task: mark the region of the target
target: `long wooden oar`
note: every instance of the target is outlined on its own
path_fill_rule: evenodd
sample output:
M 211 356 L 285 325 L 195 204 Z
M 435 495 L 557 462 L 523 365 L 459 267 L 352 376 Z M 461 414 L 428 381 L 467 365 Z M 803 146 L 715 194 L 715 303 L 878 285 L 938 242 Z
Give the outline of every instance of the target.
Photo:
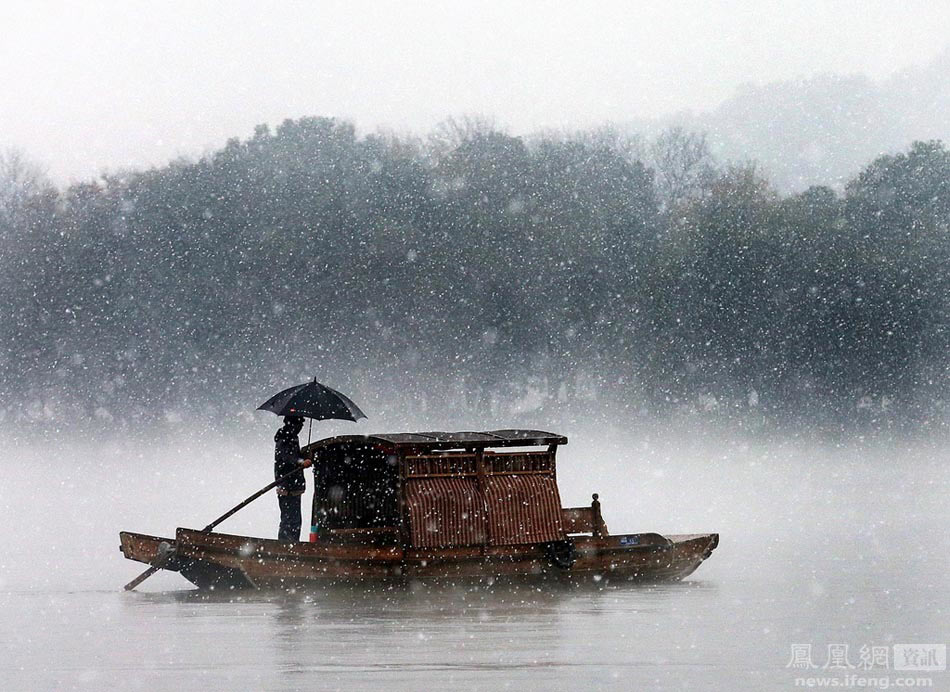
M 299 472 L 302 469 L 294 469 L 250 496 L 206 526 L 203 531 L 210 532 L 218 525 L 249 504 L 275 487 L 282 481 Z M 125 585 L 124 589 L 128 591 L 132 590 L 161 569 L 175 556 L 175 550 L 169 550 L 158 554 L 156 561 L 149 568 Z

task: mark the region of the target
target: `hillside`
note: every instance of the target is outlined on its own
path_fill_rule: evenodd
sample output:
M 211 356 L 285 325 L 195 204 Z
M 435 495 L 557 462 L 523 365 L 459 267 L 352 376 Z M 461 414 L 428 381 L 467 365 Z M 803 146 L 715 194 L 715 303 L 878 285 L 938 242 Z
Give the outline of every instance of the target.
M 862 76 L 820 75 L 800 80 L 741 86 L 733 96 L 710 113 L 681 113 L 659 122 L 634 124 L 632 128 L 651 133 L 673 124 L 708 133 L 711 150 L 721 160 L 741 161 L 756 160 L 765 174 L 782 192 L 798 192 L 812 185 L 830 185 L 839 189 L 869 161 L 880 155 L 906 150 L 914 140 L 950 139 L 950 54 L 949 50 L 929 64 L 899 72 L 887 80 L 876 82 Z

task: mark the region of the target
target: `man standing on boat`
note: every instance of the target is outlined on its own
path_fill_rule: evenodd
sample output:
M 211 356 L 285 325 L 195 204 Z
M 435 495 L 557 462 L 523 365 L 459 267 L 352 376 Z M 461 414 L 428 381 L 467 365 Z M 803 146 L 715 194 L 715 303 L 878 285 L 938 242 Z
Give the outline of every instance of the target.
M 292 474 L 278 482 L 277 491 L 280 513 L 280 521 L 278 539 L 284 541 L 299 541 L 302 521 L 301 516 L 301 498 L 307 486 L 303 470 L 311 465 L 311 461 L 301 456 L 298 436 L 303 426 L 304 421 L 302 417 L 294 416 L 286 416 L 282 427 L 275 433 L 275 479 L 279 479 L 288 474 Z

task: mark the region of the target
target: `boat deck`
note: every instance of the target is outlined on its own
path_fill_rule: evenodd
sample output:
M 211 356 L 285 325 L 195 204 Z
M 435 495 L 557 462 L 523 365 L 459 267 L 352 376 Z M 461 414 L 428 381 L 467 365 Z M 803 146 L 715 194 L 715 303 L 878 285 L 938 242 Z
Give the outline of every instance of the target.
M 175 552 L 164 568 L 177 572 L 200 588 L 259 588 L 358 580 L 467 579 L 483 580 L 510 577 L 529 577 L 564 580 L 608 579 L 651 582 L 683 579 L 694 571 L 718 545 L 718 534 L 691 534 L 664 536 L 653 533 L 602 536 L 572 536 L 574 551 L 569 569 L 553 564 L 544 545 L 486 546 L 428 549 L 404 549 L 399 546 L 380 547 L 328 542 L 288 542 L 179 528 L 174 539 L 127 532 L 120 533 L 122 553 L 129 559 L 151 564 L 168 551 Z

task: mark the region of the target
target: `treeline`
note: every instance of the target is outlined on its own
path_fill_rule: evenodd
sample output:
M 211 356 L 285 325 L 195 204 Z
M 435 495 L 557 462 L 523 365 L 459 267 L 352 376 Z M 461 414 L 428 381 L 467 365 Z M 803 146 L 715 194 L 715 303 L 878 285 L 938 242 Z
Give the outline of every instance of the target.
M 232 416 L 255 405 L 270 389 L 314 376 L 345 389 L 370 409 L 401 406 L 504 416 L 513 407 L 600 406 L 614 416 L 690 410 L 788 419 L 847 421 L 863 416 L 918 424 L 946 418 L 950 359 L 950 152 L 939 142 L 916 143 L 907 153 L 877 158 L 839 194 L 821 186 L 787 198 L 777 195 L 751 165 L 718 165 L 699 136 L 673 129 L 648 145 L 610 131 L 517 138 L 479 122 L 448 125 L 424 141 L 381 135 L 358 136 L 350 123 L 307 117 L 255 133 L 197 161 L 179 161 L 159 169 L 119 174 L 58 190 L 18 156 L 4 156 L 0 176 L 0 413 L 6 423 L 85 420 L 101 425 L 200 414 Z

